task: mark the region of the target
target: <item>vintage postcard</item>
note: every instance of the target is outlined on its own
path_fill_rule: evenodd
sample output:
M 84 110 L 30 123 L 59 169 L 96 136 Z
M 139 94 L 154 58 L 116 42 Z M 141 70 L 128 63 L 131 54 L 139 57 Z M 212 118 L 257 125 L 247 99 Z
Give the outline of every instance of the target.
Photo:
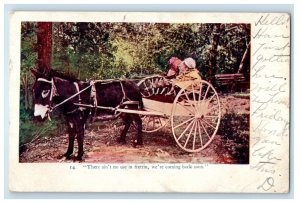
M 289 159 L 290 25 L 290 15 L 286 13 L 157 13 L 65 12 L 15 12 L 10 15 L 10 84 L 9 185 L 10 191 L 19 192 L 222 192 L 247 193 L 289 193 Z

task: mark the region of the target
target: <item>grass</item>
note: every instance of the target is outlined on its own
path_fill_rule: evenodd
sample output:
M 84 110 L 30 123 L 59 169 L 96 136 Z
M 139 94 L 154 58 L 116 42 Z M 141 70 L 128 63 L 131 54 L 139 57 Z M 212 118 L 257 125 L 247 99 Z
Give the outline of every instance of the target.
M 224 142 L 224 146 L 237 161 L 238 163 L 243 164 L 249 164 L 249 135 L 250 137 L 249 128 L 249 123 L 250 125 L 249 118 L 249 114 L 226 113 L 222 118 L 218 132 L 221 135 Z
M 50 121 L 48 120 L 41 122 L 34 120 L 32 110 L 26 110 L 21 101 L 20 104 L 20 115 L 19 136 L 19 153 L 21 153 L 26 150 L 26 145 L 27 145 L 42 137 L 48 137 L 55 136 L 64 132 L 65 130 L 65 122 L 63 118 L 60 114 L 56 113 L 55 112 L 52 116 L 52 120 Z

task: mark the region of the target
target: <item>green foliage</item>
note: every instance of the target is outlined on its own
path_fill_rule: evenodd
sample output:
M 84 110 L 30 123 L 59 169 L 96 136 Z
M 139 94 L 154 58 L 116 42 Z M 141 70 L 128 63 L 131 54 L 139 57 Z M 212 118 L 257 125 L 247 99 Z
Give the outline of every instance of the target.
M 207 77 L 210 57 L 212 35 L 214 34 L 214 24 L 177 24 L 155 23 L 69 23 L 57 22 L 53 24 L 53 54 L 52 67 L 68 74 L 73 75 L 81 79 L 130 77 L 133 75 L 147 75 L 167 71 L 167 61 L 172 56 L 176 56 L 182 59 L 189 57 L 193 57 L 197 62 L 197 66 L 204 77 Z M 216 73 L 235 73 L 237 70 L 247 45 L 250 40 L 250 25 L 244 24 L 225 24 L 223 29 L 220 30 L 220 37 L 217 50 L 216 63 Z M 22 73 L 28 72 L 28 68 L 36 65 L 36 40 L 35 23 L 26 22 L 22 24 Z
M 24 82 L 29 82 L 24 80 L 26 80 L 30 77 L 30 73 L 29 69 L 36 66 L 37 60 L 37 54 L 36 50 L 37 38 L 35 30 L 35 25 L 32 23 L 24 23 L 23 25 L 22 23 L 21 42 L 21 76 L 20 74 L 21 80 L 21 86 L 24 86 Z
M 222 116 L 221 122 L 219 127 L 218 134 L 222 135 L 224 142 L 224 148 L 226 148 L 240 164 L 248 164 L 249 162 L 249 118 L 249 114 L 237 114 L 233 112 L 228 112 Z M 231 145 L 232 141 L 233 141 L 234 145 Z
M 41 137 L 51 137 L 63 132 L 65 127 L 63 118 L 58 114 L 56 114 L 52 115 L 52 120 L 50 121 L 40 122 L 33 120 L 32 115 L 33 114 L 32 110 L 26 110 L 24 104 L 21 99 L 20 106 L 20 113 L 19 136 L 20 134 L 19 141 L 19 146 L 22 147 L 27 143 L 37 139 Z

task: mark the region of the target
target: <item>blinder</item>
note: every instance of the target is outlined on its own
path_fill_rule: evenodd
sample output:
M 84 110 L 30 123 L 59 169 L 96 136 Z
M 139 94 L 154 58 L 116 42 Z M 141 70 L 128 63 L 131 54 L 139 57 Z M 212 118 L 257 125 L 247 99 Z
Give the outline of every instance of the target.
M 45 116 L 46 114 L 48 115 L 48 119 L 51 120 L 49 113 L 50 111 L 51 113 L 54 108 L 53 107 L 53 101 L 52 101 L 54 96 L 58 96 L 59 95 L 56 88 L 54 81 L 54 80 L 52 77 L 51 80 L 48 80 L 44 78 L 38 78 L 37 81 L 45 82 L 51 84 L 50 94 L 49 101 L 49 105 L 46 105 L 47 111 L 44 110 L 46 109 L 42 110 L 45 111 Z M 46 98 L 48 96 L 49 92 L 45 92 L 43 91 L 41 96 L 44 98 Z M 43 117 L 42 114 L 41 116 Z

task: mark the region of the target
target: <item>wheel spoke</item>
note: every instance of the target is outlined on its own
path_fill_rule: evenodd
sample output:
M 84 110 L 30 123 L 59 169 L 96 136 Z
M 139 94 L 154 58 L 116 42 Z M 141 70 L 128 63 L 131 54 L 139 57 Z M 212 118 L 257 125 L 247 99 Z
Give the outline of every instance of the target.
M 201 104 L 202 90 L 202 86 L 203 86 L 201 82 L 200 87 L 199 94 L 197 104 L 198 108 L 202 109 L 201 108 Z
M 142 124 L 145 126 L 147 126 L 147 123 L 145 122 L 148 118 L 149 121 L 148 116 L 144 116 L 142 119 Z
M 151 91 L 152 89 L 152 95 L 155 94 L 155 90 L 153 86 L 152 87 Z
M 192 104 L 186 93 L 186 91 L 184 91 L 184 94 L 187 99 L 188 103 L 194 108 L 195 112 L 197 112 L 197 108 Z
M 167 88 L 168 87 L 164 87 L 161 92 L 160 94 L 162 95 L 165 91 Z
M 194 114 L 196 113 L 192 111 L 182 104 L 180 103 L 178 103 L 178 104 L 193 114 Z
M 146 89 L 143 89 L 147 91 L 149 95 L 151 94 L 148 87 L 144 88 Z
M 203 121 L 208 125 L 214 129 L 216 130 L 216 128 L 206 120 L 204 119 L 201 120 Z
M 141 121 L 145 124 L 145 128 L 143 129 L 147 130 L 148 124 L 150 122 L 145 122 L 146 120 L 150 120 L 148 118 L 150 117 L 145 116 L 144 121 Z
M 202 100 L 201 99 L 202 89 L 202 84 L 200 84 L 199 96 L 198 101 Z
M 152 126 L 154 130 L 155 127 L 155 117 L 152 117 L 152 121 L 153 123 Z
M 152 121 L 151 117 L 148 117 L 147 121 L 146 130 L 152 128 L 150 126 Z
M 145 88 L 147 88 L 146 79 L 143 83 Z
M 215 97 L 216 93 L 214 91 L 214 95 L 213 93 L 212 97 L 210 97 L 210 100 L 209 98 L 208 103 Z
M 201 131 L 200 121 L 198 120 L 197 119 L 198 127 L 199 134 L 201 145 L 201 147 L 203 147 L 203 143 Z
M 193 117 L 175 126 L 174 129 L 175 129 L 189 122 L 195 118 Z
M 200 120 L 200 123 L 203 129 L 209 138 L 210 140 L 210 136 L 207 132 L 206 129 Z
M 187 127 L 185 129 L 177 139 L 177 141 L 181 139 L 181 138 L 192 124 L 196 121 L 194 119 L 193 121 L 189 123 Z
M 152 93 L 151 95 L 155 94 L 154 93 L 154 85 L 153 87 L 154 81 L 152 77 L 151 80 L 149 82 L 149 89 L 151 89 Z
M 159 94 L 159 92 L 160 88 L 157 88 L 155 95 Z
M 143 116 L 145 117 L 142 117 L 142 121 L 144 124 L 145 119 L 146 121 L 147 116 Z
M 193 148 L 191 149 L 195 150 L 195 146 L 197 131 L 198 121 L 196 121 L 195 124 L 195 128 L 193 140 Z
M 162 126 L 162 123 L 160 118 L 158 117 L 156 117 L 159 122 L 160 126 Z
M 146 119 L 146 116 L 142 116 L 141 119 L 144 124 L 144 120 Z
M 196 122 L 194 121 L 189 133 L 185 143 L 184 146 L 185 149 L 186 147 L 188 142 L 190 138 L 191 134 L 194 129 L 195 125 Z
M 205 100 L 209 90 L 210 86 L 208 86 L 205 93 L 203 100 Z
M 192 89 L 194 102 L 196 102 L 195 94 L 194 85 L 192 85 Z M 197 107 L 196 106 L 195 104 L 194 106 L 196 111 L 199 115 L 199 111 Z

